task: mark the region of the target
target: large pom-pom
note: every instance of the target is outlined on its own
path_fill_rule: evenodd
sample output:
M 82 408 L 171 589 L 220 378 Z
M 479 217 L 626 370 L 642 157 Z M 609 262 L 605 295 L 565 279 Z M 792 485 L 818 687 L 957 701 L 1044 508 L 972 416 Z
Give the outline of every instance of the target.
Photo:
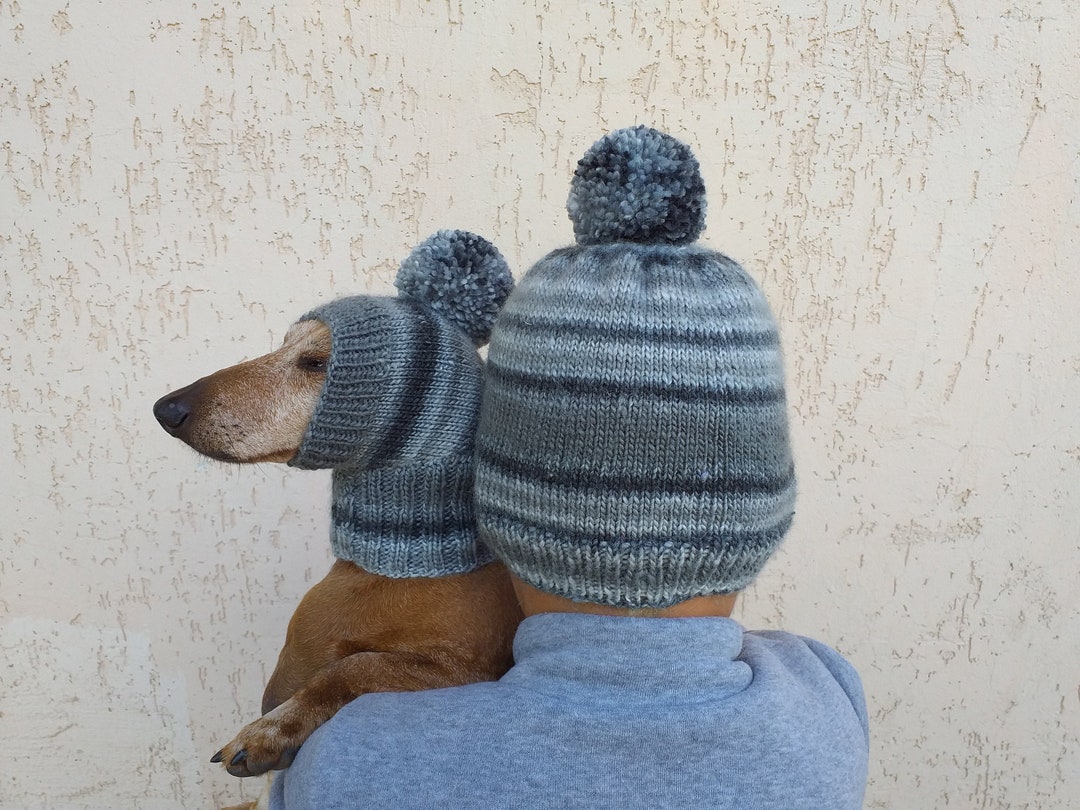
M 578 244 L 591 245 L 622 241 L 645 243 L 685 244 L 694 241 L 703 229 L 706 205 L 704 184 L 698 162 L 687 146 L 669 135 L 643 125 L 612 132 L 594 144 L 579 161 L 572 182 L 567 206 Z
M 401 295 L 422 302 L 437 314 L 452 321 L 471 337 L 479 347 L 488 341 L 495 318 L 514 284 L 507 262 L 495 246 L 480 236 L 461 230 L 441 230 L 416 247 L 400 266 L 395 283 Z

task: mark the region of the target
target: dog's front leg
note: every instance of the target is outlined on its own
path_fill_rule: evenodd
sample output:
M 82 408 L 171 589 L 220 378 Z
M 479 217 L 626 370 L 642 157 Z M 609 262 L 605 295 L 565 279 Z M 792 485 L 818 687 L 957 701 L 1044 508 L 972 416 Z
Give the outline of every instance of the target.
M 289 699 L 246 727 L 212 758 L 212 762 L 223 762 L 227 771 L 234 776 L 250 776 L 288 767 L 302 744 L 314 730 L 331 718 L 342 706 L 363 694 L 374 692 L 416 691 L 458 685 L 470 680 L 432 658 L 413 653 L 361 652 L 340 659 L 321 670 Z

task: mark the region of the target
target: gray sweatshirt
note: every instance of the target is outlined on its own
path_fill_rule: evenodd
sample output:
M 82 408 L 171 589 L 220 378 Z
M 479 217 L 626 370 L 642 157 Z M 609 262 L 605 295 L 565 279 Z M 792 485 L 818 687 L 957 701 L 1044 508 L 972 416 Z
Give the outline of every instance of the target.
M 274 781 L 271 810 L 333 810 L 351 808 L 739 808 L 743 810 L 861 808 L 867 774 L 868 738 L 866 707 L 858 674 L 838 653 L 818 642 L 782 632 L 745 632 L 735 620 L 705 618 L 670 619 L 605 617 L 577 614 L 545 614 L 526 619 L 515 638 L 515 667 L 498 682 L 424 692 L 365 695 L 348 705 L 306 742 L 291 768 Z

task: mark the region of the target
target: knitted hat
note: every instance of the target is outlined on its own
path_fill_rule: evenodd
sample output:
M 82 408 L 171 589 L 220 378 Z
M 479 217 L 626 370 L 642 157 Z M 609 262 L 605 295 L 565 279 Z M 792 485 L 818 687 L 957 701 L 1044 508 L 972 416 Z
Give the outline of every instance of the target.
M 299 320 L 320 320 L 331 329 L 332 343 L 323 391 L 298 452 L 289 464 L 306 469 L 333 468 L 332 543 L 334 554 L 369 571 L 393 577 L 438 576 L 472 570 L 493 559 L 476 541 L 472 504 L 473 448 L 483 371 L 476 347 L 486 342 L 494 317 L 513 285 L 509 269 L 499 251 L 483 238 L 464 231 L 440 231 L 418 246 L 402 264 L 396 279 L 399 297 L 358 296 L 337 300 L 314 309 Z
M 519 578 L 544 591 L 576 600 L 622 607 L 666 607 L 695 596 L 736 592 L 749 584 L 781 541 L 793 518 L 795 480 L 789 445 L 781 351 L 776 323 L 758 286 L 734 260 L 693 243 L 704 226 L 704 188 L 697 161 L 684 144 L 656 130 L 640 127 L 613 132 L 595 144 L 577 165 L 567 206 L 579 244 L 550 253 L 529 271 L 507 301 L 493 328 L 477 442 L 477 518 L 481 538 Z

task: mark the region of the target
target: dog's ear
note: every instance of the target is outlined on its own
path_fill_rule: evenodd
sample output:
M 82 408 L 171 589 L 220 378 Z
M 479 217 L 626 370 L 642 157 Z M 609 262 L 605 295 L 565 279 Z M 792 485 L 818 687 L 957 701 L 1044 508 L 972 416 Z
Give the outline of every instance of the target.
M 400 266 L 395 282 L 401 296 L 420 302 L 436 314 L 451 321 L 461 329 L 480 347 L 487 342 L 496 317 L 513 286 L 513 279 L 507 262 L 495 246 L 481 236 L 462 230 L 440 230 L 416 247 Z

